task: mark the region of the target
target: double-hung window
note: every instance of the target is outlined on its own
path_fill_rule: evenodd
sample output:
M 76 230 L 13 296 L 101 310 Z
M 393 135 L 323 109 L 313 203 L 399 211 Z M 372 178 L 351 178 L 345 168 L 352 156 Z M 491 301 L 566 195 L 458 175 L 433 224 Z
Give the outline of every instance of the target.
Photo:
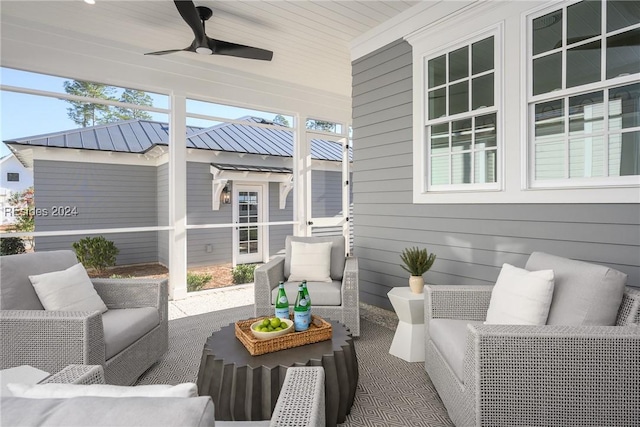
M 529 121 L 528 182 L 530 188 L 613 186 L 637 184 L 640 173 L 640 2 L 631 1 L 585 0 L 538 12 L 528 18 L 528 117 Z
M 497 37 L 495 33 L 485 34 L 445 50 L 425 57 L 423 66 L 425 91 L 424 101 L 425 177 L 427 191 L 444 191 L 498 189 L 499 171 L 498 151 L 499 147 L 498 89 L 496 51 Z

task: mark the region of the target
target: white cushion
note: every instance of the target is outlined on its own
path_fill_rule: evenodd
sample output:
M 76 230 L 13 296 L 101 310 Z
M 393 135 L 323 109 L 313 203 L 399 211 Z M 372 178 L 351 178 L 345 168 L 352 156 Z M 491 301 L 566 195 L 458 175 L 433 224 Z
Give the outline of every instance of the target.
M 502 268 L 492 293 L 485 324 L 545 325 L 547 319 L 554 289 L 554 274 L 553 270 L 528 271 L 505 263 Z
M 38 384 L 34 385 L 18 383 L 11 383 L 6 385 L 15 397 L 32 398 L 66 398 L 90 396 L 109 397 L 198 397 L 197 386 L 195 383 L 184 383 L 173 386 L 171 385 L 158 385 L 124 386 L 97 384 L 88 385 L 51 383 L 49 384 Z
M 107 311 L 107 307 L 95 290 L 91 281 L 85 269 L 82 264 L 79 263 L 65 270 L 35 275 L 30 275 L 29 278 L 45 310 L 64 311 L 99 311 L 103 313 Z
M 300 281 L 305 280 L 319 282 L 331 282 L 330 271 L 332 242 L 310 243 L 291 241 L 291 272 L 288 281 Z

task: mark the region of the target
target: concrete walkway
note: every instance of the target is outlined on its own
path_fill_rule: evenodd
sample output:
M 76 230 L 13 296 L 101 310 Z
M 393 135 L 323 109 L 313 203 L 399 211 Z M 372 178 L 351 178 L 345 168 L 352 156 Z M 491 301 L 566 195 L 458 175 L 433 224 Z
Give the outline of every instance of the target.
M 189 293 L 187 297 L 183 299 L 169 302 L 168 312 L 169 320 L 215 311 L 247 305 L 254 305 L 254 285 L 252 284 L 235 285 L 227 287 Z

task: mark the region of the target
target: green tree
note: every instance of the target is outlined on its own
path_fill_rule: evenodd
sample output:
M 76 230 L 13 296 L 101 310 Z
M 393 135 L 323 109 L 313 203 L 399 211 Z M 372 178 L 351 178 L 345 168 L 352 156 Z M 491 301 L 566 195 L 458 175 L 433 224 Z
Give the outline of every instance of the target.
M 104 117 L 109 116 L 110 110 L 109 106 L 101 104 L 96 104 L 70 100 L 66 101 L 72 105 L 67 110 L 69 118 L 75 122 L 78 126 L 85 127 L 105 123 Z M 117 100 L 114 96 L 115 92 L 115 88 L 101 84 L 74 80 L 75 81 L 65 81 L 63 84 L 65 92 L 72 95 L 96 98 L 108 100 Z
M 67 109 L 68 117 L 81 127 L 86 127 L 126 120 L 137 119 L 151 119 L 151 115 L 147 112 L 142 110 L 91 103 L 77 101 L 67 100 L 72 105 Z M 121 102 L 145 106 L 152 106 L 152 98 L 146 93 L 142 91 L 131 89 L 126 89 L 117 97 L 118 88 L 111 86 L 95 83 L 74 80 L 74 81 L 64 81 L 64 88 L 67 93 L 74 95 Z
M 138 105 L 148 106 L 152 106 L 152 98 L 146 92 L 132 89 L 125 89 L 119 100 L 121 102 Z M 147 120 L 152 118 L 148 112 L 142 110 L 122 107 L 116 107 L 116 115 L 119 120 L 143 119 Z
M 306 128 L 308 129 L 324 131 L 331 132 L 336 132 L 336 124 L 332 122 L 317 120 L 311 119 L 306 120 Z
M 274 124 L 278 124 L 287 127 L 291 127 L 289 121 L 283 116 L 279 114 L 274 117 L 273 122 Z

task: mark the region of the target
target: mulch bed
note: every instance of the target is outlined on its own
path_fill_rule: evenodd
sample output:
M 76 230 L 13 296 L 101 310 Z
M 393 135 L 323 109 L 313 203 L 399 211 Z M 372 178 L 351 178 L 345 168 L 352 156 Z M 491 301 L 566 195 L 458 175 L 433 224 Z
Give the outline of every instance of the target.
M 120 266 L 109 268 L 106 273 L 99 275 L 94 272 L 89 273 L 90 277 L 102 277 L 107 278 L 116 275 L 124 277 L 149 278 L 168 278 L 168 269 L 160 264 L 139 264 L 141 265 Z M 213 277 L 203 288 L 203 290 L 227 287 L 233 285 L 232 267 L 230 263 L 217 265 L 189 268 L 188 271 L 197 274 L 208 274 Z

